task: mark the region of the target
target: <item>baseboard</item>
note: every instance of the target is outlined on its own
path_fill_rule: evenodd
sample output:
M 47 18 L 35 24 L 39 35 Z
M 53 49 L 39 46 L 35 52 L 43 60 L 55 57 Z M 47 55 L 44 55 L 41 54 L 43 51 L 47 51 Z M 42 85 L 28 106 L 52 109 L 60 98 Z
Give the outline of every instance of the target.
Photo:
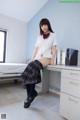
M 49 89 L 49 91 L 58 95 L 60 95 L 60 92 L 53 89 Z

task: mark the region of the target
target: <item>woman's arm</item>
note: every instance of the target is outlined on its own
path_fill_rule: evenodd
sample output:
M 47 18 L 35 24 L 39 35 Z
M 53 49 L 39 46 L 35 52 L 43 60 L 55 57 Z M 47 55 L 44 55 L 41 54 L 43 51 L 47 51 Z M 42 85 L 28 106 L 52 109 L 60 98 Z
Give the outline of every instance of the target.
M 53 46 L 52 47 L 52 54 L 51 65 L 55 64 L 54 63 L 54 60 L 56 52 L 56 45 L 55 45 Z
M 38 50 L 38 47 L 35 47 L 34 52 L 32 58 L 32 60 L 34 60 Z

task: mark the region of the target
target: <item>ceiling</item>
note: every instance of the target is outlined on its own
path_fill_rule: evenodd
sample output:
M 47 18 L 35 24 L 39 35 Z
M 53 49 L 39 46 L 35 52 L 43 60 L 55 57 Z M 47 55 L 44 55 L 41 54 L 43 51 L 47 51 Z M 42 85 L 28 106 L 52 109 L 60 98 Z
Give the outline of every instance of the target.
M 42 7 L 46 4 L 48 0 L 0 0 L 0 14 L 2 14 L 13 18 L 27 23 Z

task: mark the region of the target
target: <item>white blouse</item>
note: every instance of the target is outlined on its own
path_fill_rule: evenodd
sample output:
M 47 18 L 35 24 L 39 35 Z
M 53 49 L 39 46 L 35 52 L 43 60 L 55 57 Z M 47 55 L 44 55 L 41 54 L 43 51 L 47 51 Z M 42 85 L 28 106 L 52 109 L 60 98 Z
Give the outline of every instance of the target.
M 52 46 L 57 45 L 57 40 L 56 35 L 57 34 L 50 32 L 50 36 L 46 39 L 44 39 L 42 35 L 39 35 L 36 42 L 35 47 L 38 47 L 38 51 L 35 57 L 35 59 L 39 60 L 40 59 L 42 54 L 43 54 L 43 57 L 50 58 L 52 58 L 51 49 Z

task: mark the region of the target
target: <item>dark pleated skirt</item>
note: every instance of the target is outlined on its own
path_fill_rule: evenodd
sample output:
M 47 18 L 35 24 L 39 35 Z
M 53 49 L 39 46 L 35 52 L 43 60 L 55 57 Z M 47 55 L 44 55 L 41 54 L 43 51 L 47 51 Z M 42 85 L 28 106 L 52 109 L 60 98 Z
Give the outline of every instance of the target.
M 43 65 L 39 62 L 41 61 L 35 60 L 31 62 L 30 62 L 20 77 L 20 81 L 22 81 L 23 86 L 27 85 L 28 84 L 34 84 L 35 83 L 36 84 L 41 82 L 41 74 L 40 70 L 43 69 Z

